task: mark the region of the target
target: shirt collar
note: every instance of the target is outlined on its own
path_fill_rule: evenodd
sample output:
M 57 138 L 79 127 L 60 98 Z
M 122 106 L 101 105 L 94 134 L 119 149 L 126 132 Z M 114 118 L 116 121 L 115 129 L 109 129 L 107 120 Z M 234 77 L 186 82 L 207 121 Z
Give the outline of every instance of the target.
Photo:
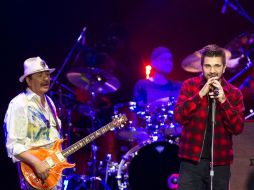
M 29 88 L 27 88 L 26 91 L 26 95 L 29 100 L 34 99 L 32 98 L 37 98 L 35 99 L 40 100 L 40 97 Z

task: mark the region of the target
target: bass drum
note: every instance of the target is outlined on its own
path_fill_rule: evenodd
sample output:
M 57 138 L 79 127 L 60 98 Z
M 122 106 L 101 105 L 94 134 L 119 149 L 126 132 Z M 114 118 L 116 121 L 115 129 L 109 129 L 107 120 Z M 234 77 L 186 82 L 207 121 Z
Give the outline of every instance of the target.
M 180 163 L 177 155 L 178 149 L 178 145 L 164 141 L 152 142 L 147 141 L 147 142 L 138 145 L 129 150 L 123 157 L 119 165 L 119 168 L 117 173 L 117 177 L 118 188 L 121 190 L 125 190 L 129 189 L 134 190 L 139 190 L 143 189 L 148 190 L 172 190 L 177 189 L 178 174 Z

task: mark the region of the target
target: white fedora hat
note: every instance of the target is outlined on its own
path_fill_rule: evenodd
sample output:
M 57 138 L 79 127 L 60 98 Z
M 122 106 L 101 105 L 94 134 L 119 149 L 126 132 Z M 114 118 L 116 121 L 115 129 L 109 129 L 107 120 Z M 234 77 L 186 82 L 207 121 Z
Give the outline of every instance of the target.
M 43 60 L 38 56 L 36 57 L 29 58 L 24 61 L 24 73 L 19 79 L 20 82 L 23 82 L 25 78 L 29 75 L 39 72 L 45 71 L 49 71 L 51 74 L 55 69 L 56 68 L 52 68 L 50 69 L 44 60 Z

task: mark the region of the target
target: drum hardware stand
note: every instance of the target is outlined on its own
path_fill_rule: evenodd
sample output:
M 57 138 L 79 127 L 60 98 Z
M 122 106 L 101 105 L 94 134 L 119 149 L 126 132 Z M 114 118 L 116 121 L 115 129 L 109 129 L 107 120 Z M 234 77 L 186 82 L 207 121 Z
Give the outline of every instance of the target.
M 107 187 L 107 186 L 102 180 L 100 177 L 93 177 L 86 179 L 88 178 L 85 178 L 81 177 L 83 178 L 81 183 L 76 187 L 72 190 L 80 190 L 81 188 L 82 187 L 87 190 L 89 190 L 88 185 L 87 187 L 87 182 L 91 182 L 92 184 L 92 182 L 97 180 L 98 181 L 100 182 L 105 189 L 106 190 L 111 190 L 111 189 Z M 64 190 L 67 190 L 68 184 L 68 183 L 67 181 L 64 185 Z
M 71 143 L 71 131 L 72 127 L 71 114 L 72 113 L 71 109 L 68 109 L 67 116 L 67 124 L 68 128 L 67 129 L 67 133 L 65 134 L 65 138 L 67 141 L 67 146 L 69 147 Z
M 63 64 L 61 66 L 56 75 L 52 80 L 49 90 L 51 90 L 55 84 L 59 85 L 59 99 L 60 105 L 59 110 L 61 114 L 62 108 L 62 88 L 64 88 L 65 89 L 73 94 L 75 94 L 75 92 L 65 85 L 58 82 L 58 80 L 57 80 L 60 75 L 68 62 L 70 58 L 77 46 L 81 41 L 81 39 L 85 37 L 85 35 L 86 27 L 84 27 L 77 40 L 74 45 L 69 52 L 65 59 Z M 70 129 L 71 123 L 70 126 L 68 121 L 68 139 L 68 143 L 67 143 L 69 146 L 70 136 Z M 69 116 L 69 110 L 68 112 L 68 118 Z
M 89 178 L 91 182 L 91 190 L 95 189 L 96 187 L 94 181 L 95 183 L 96 175 L 96 171 L 97 173 L 96 169 L 96 165 L 97 161 L 96 153 L 98 149 L 98 147 L 94 144 L 96 143 L 92 143 L 91 148 L 92 146 L 92 154 L 91 169 L 91 177 Z
M 95 143 L 94 140 L 91 144 L 91 148 L 92 152 L 91 157 L 91 173 L 89 178 L 91 181 L 91 190 L 95 189 L 96 187 L 94 181 L 95 183 L 96 175 L 96 166 L 97 158 L 96 153 L 98 149 L 98 148 Z M 95 97 L 95 93 L 93 92 L 91 92 L 92 100 L 90 103 L 90 107 L 91 111 L 90 112 L 91 122 L 91 126 L 92 132 L 95 131 L 95 118 L 96 120 L 95 113 L 94 105 Z
M 103 182 L 100 177 L 96 177 L 97 169 L 96 165 L 97 163 L 97 157 L 96 153 L 98 149 L 98 145 L 97 147 L 94 141 L 93 141 L 91 145 L 92 149 L 91 159 L 92 157 L 91 166 L 91 173 L 89 178 L 90 184 L 90 190 L 96 190 L 96 186 L 95 182 L 97 179 L 100 183 L 105 189 L 106 190 L 110 190 L 110 189 L 106 184 L 106 182 Z M 96 97 L 95 92 L 91 92 L 92 97 L 92 101 L 90 103 L 90 109 L 91 109 L 90 113 L 92 122 L 91 123 L 91 127 L 92 131 L 95 131 L 95 123 L 96 115 L 94 105 L 95 99 Z M 111 159 L 110 157 L 109 161 Z M 111 155 L 110 156 L 111 158 Z
M 86 182 L 90 181 L 91 183 L 91 184 L 95 182 L 93 181 L 97 181 L 96 180 L 100 182 L 100 183 L 105 189 L 106 190 L 112 190 L 105 184 L 107 183 L 104 183 L 102 179 L 99 177 L 91 177 L 87 180 L 88 179 L 84 179 L 82 183 L 73 190 L 80 190 L 81 187 L 83 187 L 88 190 L 87 185 L 86 187 Z
M 54 77 L 50 86 L 50 89 L 52 89 L 52 88 L 55 84 L 56 83 L 58 78 L 66 65 L 70 58 L 76 48 L 76 47 L 80 42 L 81 40 L 84 36 L 86 29 L 86 27 L 84 27 L 81 33 L 73 47 L 72 47 L 64 61 L 64 62 L 61 67 L 58 71 L 58 72 L 55 77 Z
M 112 155 L 111 154 L 107 154 L 106 159 L 106 166 L 105 177 L 105 181 L 104 179 L 105 183 L 106 184 L 107 184 L 108 176 L 109 164 L 112 158 Z
M 60 103 L 59 110 L 60 114 L 58 115 L 62 115 L 62 110 L 63 106 L 62 97 L 62 88 L 63 88 L 75 95 L 75 92 L 71 89 L 65 85 L 60 83 L 58 80 L 57 80 L 70 58 L 74 51 L 76 47 L 80 42 L 81 40 L 84 36 L 85 30 L 86 32 L 86 27 L 84 27 L 76 42 L 68 54 L 64 61 L 64 62 L 56 75 L 52 80 L 51 84 L 49 89 L 51 90 L 55 84 L 59 85 L 58 91 L 59 93 L 59 105 Z M 67 141 L 67 145 L 70 145 L 70 137 L 71 137 L 70 133 L 72 124 L 71 121 L 71 110 L 68 110 L 68 130 L 67 134 L 62 134 L 67 136 L 65 136 L 65 137 Z
M 119 190 L 127 190 L 128 185 L 126 181 L 124 179 L 126 176 L 122 176 L 121 169 L 124 167 L 125 163 L 129 158 L 125 155 L 124 155 L 122 159 L 119 164 L 119 168 L 117 172 L 117 176 L 116 177 Z M 123 178 L 124 182 L 122 182 L 122 178 Z M 128 152 L 126 154 L 128 154 L 129 150 Z

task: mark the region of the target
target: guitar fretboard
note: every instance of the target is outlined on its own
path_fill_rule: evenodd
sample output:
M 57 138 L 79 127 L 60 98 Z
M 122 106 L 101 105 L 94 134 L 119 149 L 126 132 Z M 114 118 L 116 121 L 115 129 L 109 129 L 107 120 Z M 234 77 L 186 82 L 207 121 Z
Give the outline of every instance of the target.
M 80 149 L 94 140 L 108 131 L 112 129 L 116 126 L 118 126 L 120 125 L 127 120 L 126 115 L 125 117 L 121 117 L 119 121 L 118 119 L 118 122 L 115 122 L 113 121 L 109 123 L 103 127 L 90 134 L 84 138 L 78 141 L 72 145 L 62 151 L 62 153 L 64 157 L 68 157 L 70 155 L 74 153 Z

